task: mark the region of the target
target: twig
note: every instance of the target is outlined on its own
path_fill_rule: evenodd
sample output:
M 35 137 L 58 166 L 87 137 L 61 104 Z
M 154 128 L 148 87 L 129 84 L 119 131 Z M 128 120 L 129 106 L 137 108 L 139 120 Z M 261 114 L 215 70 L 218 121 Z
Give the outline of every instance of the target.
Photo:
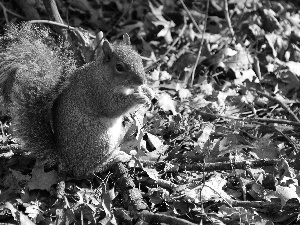
M 282 108 L 283 108 L 290 113 L 290 114 L 294 119 L 296 121 L 299 123 L 300 123 L 300 120 L 299 119 L 287 105 L 283 102 L 275 97 L 273 97 L 266 93 L 255 89 L 253 88 L 249 88 L 250 91 L 256 92 L 261 95 L 267 98 L 280 104 Z
M 232 27 L 230 18 L 229 14 L 228 5 L 228 1 L 226 0 L 224 0 L 224 12 L 228 27 L 232 37 L 232 39 L 235 43 L 236 39 L 235 41 L 235 36 L 234 31 Z
M 158 67 L 159 63 L 160 65 L 163 60 L 163 59 L 161 56 L 160 58 L 155 61 L 156 62 L 150 63 L 152 64 L 146 67 L 145 68 L 145 72 L 147 73 L 153 69 L 157 67 Z
M 251 167 L 253 168 L 269 166 L 276 166 L 279 161 L 280 163 L 280 159 L 261 159 L 259 160 L 253 160 L 237 162 L 226 162 L 206 163 L 185 164 L 183 164 L 179 165 L 179 172 L 186 171 L 201 171 L 205 170 L 206 172 L 210 171 L 221 170 L 221 171 L 226 170 L 232 170 L 232 168 L 239 169 L 245 169 L 246 165 Z
M 61 17 L 58 10 L 55 0 L 43 0 L 44 5 L 49 16 L 51 20 L 53 20 L 58 23 L 63 24 L 64 24 L 64 22 Z
M 2 3 L 1 4 L 3 11 L 4 17 L 7 24 L 9 23 L 8 16 L 7 17 L 6 7 L 5 9 Z
M 32 20 L 27 22 L 34 24 L 37 23 L 41 23 L 54 25 L 67 29 L 73 30 L 77 30 L 77 28 L 75 27 L 70 26 L 65 24 L 63 24 L 56 22 L 48 20 Z M 91 38 L 95 39 L 96 37 L 96 36 L 89 33 L 88 32 L 88 36 Z
M 184 0 L 180 0 L 180 1 L 182 5 L 186 11 L 189 17 L 192 21 L 194 25 L 200 34 L 201 33 L 203 32 L 200 28 L 190 12 L 183 1 Z M 208 6 L 207 8 L 207 13 L 208 11 Z M 208 15 L 208 14 L 209 13 L 205 14 Z M 208 2 L 207 4 L 209 4 Z
M 194 19 L 192 15 L 184 3 L 183 0 L 180 0 L 180 1 L 184 8 L 187 12 L 190 18 L 197 29 L 199 33 L 202 33 L 202 37 L 199 50 L 198 53 L 196 61 L 193 67 L 192 74 L 191 82 L 191 86 L 193 85 L 194 77 L 196 69 L 197 66 L 200 59 L 200 56 L 201 54 L 204 41 L 204 37 L 206 29 L 208 14 L 209 4 L 209 0 L 207 0 L 206 11 L 206 16 L 205 18 L 203 31 L 202 32 L 200 28 Z
M 204 29 L 203 27 L 202 37 L 199 50 L 198 53 L 196 61 L 193 68 L 192 73 L 191 86 L 192 86 L 194 79 L 196 69 L 200 59 L 200 57 L 202 50 L 204 42 L 204 37 L 206 30 L 208 14 L 209 4 L 209 2 L 211 1 L 207 0 L 206 11 L 206 15 L 204 23 Z
M 176 225 L 196 225 L 196 224 L 183 219 L 178 218 L 171 216 L 163 214 L 148 212 L 150 211 L 147 211 L 137 212 L 136 216 L 150 224 L 159 222 L 160 223 Z
M 275 127 L 271 126 L 267 126 L 270 127 L 272 129 L 273 129 L 282 135 L 293 147 L 296 153 L 299 153 L 300 151 L 297 143 L 290 138 L 282 132 Z
M 273 210 L 276 209 L 280 210 L 282 207 L 282 203 L 279 201 L 270 202 L 262 201 L 238 201 L 234 200 L 231 202 L 233 207 L 247 207 L 256 208 Z M 292 210 L 299 209 L 300 204 L 297 202 L 290 202 L 286 204 L 285 204 L 284 208 L 286 209 L 284 210 Z
M 31 20 L 27 22 L 34 24 L 37 23 L 41 23 L 54 25 L 68 29 L 72 30 L 77 28 L 70 26 L 68 26 L 68 25 L 53 21 L 49 20 Z
M 181 30 L 179 34 L 172 44 L 162 56 L 163 57 L 159 57 L 161 58 L 165 57 L 171 50 L 180 39 L 183 35 L 187 27 L 186 20 L 185 18 L 184 20 L 184 25 Z
M 26 18 L 6 8 L 3 3 L 0 2 L 0 7 L 2 8 L 6 23 L 8 24 L 9 22 L 7 14 L 7 12 L 13 15 L 22 19 L 24 19 Z
M 181 30 L 178 36 L 174 41 L 172 44 L 162 56 L 154 62 L 150 65 L 145 68 L 145 72 L 148 72 L 156 67 L 157 67 L 157 66 L 171 50 L 180 39 L 184 33 L 184 31 L 185 31 L 187 27 L 186 20 L 184 20 L 184 25 Z
M 220 170 L 220 171 L 227 170 L 232 170 L 233 166 L 236 169 L 245 169 L 247 165 L 253 168 L 269 166 L 273 166 L 278 165 L 276 164 L 282 160 L 280 159 L 260 159 L 256 160 L 252 160 L 237 162 L 226 162 L 204 163 L 198 163 L 180 164 L 172 163 L 173 167 L 172 171 L 169 172 L 174 172 L 179 171 L 177 172 L 190 171 L 207 171 L 205 172 Z M 158 162 L 142 161 L 143 165 L 146 166 L 156 167 L 159 170 L 163 169 L 166 164 L 165 162 Z
M 291 121 L 287 120 L 278 119 L 264 118 L 246 118 L 248 119 L 242 118 L 231 116 L 220 115 L 204 112 L 198 111 L 197 113 L 202 115 L 206 115 L 211 116 L 217 118 L 222 118 L 235 120 L 240 121 L 249 122 L 262 122 L 271 123 L 286 124 L 296 126 L 300 126 L 300 123 L 298 122 Z

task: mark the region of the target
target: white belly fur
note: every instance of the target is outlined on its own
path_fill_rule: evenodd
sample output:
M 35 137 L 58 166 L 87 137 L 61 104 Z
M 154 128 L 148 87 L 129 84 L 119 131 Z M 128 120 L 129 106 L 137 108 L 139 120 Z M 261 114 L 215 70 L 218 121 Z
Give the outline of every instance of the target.
M 125 134 L 125 128 L 123 125 L 123 117 L 112 118 L 108 118 L 102 117 L 101 120 L 102 124 L 107 127 L 107 134 L 110 138 L 110 143 L 114 146 L 119 147 L 115 145 L 119 143 Z

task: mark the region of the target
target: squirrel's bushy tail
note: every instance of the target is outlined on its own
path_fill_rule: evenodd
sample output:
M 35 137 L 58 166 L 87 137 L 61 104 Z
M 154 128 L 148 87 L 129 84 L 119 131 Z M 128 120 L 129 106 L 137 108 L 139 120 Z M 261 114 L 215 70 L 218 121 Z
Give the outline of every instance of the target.
M 27 23 L 19 25 L 10 25 L 6 31 L 5 35 L 0 38 L 0 84 L 5 97 L 9 96 L 10 102 L 10 111 L 12 115 L 14 129 L 24 145 L 25 149 L 32 152 L 37 156 L 42 158 L 55 152 L 54 138 L 51 127 L 51 109 L 54 101 L 66 85 L 67 77 L 76 69 L 75 62 L 70 51 L 66 47 L 62 41 L 55 41 L 47 29 L 37 27 Z

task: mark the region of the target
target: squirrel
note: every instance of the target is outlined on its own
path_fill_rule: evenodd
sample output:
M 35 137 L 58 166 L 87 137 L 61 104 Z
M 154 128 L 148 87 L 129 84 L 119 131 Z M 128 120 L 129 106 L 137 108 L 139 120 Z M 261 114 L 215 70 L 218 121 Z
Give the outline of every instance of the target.
M 9 96 L 10 102 L 9 109 L 12 115 L 14 130 L 24 145 L 24 148 L 39 158 L 59 162 L 59 170 L 67 175 L 78 177 L 87 176 L 101 171 L 115 160 L 124 160 L 123 153 L 119 151 L 119 146 L 126 135 L 132 124 L 123 122 L 138 110 L 149 108 L 153 92 L 145 83 L 146 78 L 141 57 L 132 47 L 128 36 L 124 36 L 122 42 L 110 43 L 105 39 L 101 45 L 102 50 L 98 51 L 94 61 L 77 68 L 72 51 L 67 50 L 65 41 L 57 43 L 50 34 L 49 30 L 27 23 L 20 25 L 10 25 L 0 40 L 0 82 L 4 96 Z

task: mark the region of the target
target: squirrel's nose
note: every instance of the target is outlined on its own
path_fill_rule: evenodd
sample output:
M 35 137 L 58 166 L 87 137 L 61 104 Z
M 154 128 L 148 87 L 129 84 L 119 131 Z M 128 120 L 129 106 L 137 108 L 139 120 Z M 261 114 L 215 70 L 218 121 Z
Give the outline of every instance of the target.
M 139 76 L 135 76 L 134 82 L 138 85 L 142 85 L 146 83 L 146 81 L 145 74 L 143 74 Z

